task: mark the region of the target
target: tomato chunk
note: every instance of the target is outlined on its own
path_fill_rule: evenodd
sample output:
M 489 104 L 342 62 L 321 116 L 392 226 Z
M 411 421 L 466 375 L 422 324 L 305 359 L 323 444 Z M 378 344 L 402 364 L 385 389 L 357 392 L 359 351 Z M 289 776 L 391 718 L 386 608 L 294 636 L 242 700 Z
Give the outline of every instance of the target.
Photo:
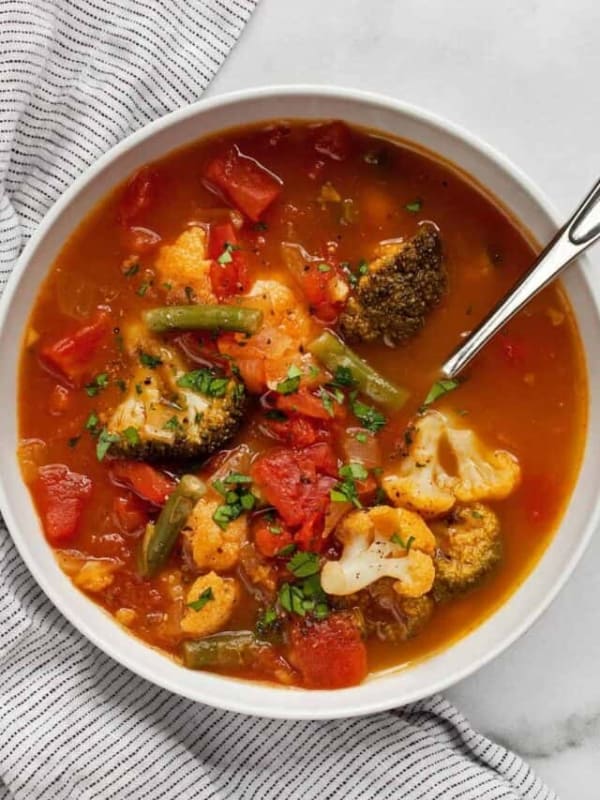
M 114 483 L 127 487 L 140 497 L 156 506 L 162 506 L 175 487 L 175 482 L 171 477 L 147 464 L 135 461 L 115 461 L 111 464 L 110 475 Z
M 271 520 L 267 519 L 262 515 L 254 530 L 254 541 L 257 548 L 262 555 L 266 557 L 276 557 L 281 549 L 293 543 L 293 536 L 280 519 Z
M 205 166 L 203 177 L 208 188 L 222 195 L 232 204 L 253 221 L 258 221 L 265 211 L 281 193 L 282 183 L 280 179 L 254 159 L 242 154 L 235 144 L 222 154 L 215 157 Z
M 315 316 L 323 322 L 328 323 L 335 322 L 347 298 L 348 293 L 345 274 L 334 265 L 324 262 L 312 262 L 305 265 L 300 277 L 303 292 Z
M 98 312 L 93 321 L 77 330 L 74 333 L 41 348 L 40 355 L 43 361 L 52 369 L 60 373 L 72 383 L 77 384 L 81 378 L 88 370 L 92 359 L 108 332 L 110 325 L 109 314 L 103 310 Z
M 44 530 L 50 544 L 60 546 L 71 540 L 77 533 L 82 513 L 92 491 L 92 482 L 88 476 L 70 471 L 66 465 L 60 464 L 50 464 L 39 468 L 37 478 L 35 482 L 35 491 L 39 501 Z
M 258 457 L 251 467 L 252 478 L 258 484 L 264 497 L 268 503 L 274 506 L 286 525 L 299 529 L 294 535 L 294 540 L 300 545 L 306 548 L 319 549 L 321 545 L 320 534 L 325 513 L 329 503 L 329 493 L 336 481 L 337 469 L 337 461 L 331 446 L 326 443 L 317 443 L 312 446 L 300 449 L 291 449 L 279 448 Z
M 331 438 L 331 430 L 322 421 L 299 415 L 293 414 L 284 420 L 268 419 L 266 426 L 267 433 L 291 446 L 298 448 L 306 447 L 319 442 L 328 442 Z
M 304 685 L 308 688 L 323 689 L 334 689 L 352 686 L 360 683 L 367 674 L 367 657 L 366 648 L 359 631 L 351 616 L 344 613 L 335 613 L 321 621 L 307 621 L 295 622 L 291 628 L 290 662 L 301 672 Z
M 120 528 L 125 532 L 130 533 L 144 527 L 148 520 L 148 513 L 141 500 L 133 494 L 129 494 L 116 496 L 113 502 L 113 511 Z
M 213 260 L 210 270 L 210 275 L 213 291 L 219 300 L 223 300 L 233 295 L 243 293 L 249 288 L 248 279 L 248 271 L 245 254 L 238 248 L 235 229 L 231 223 L 223 223 L 210 226 L 208 249 L 208 257 Z

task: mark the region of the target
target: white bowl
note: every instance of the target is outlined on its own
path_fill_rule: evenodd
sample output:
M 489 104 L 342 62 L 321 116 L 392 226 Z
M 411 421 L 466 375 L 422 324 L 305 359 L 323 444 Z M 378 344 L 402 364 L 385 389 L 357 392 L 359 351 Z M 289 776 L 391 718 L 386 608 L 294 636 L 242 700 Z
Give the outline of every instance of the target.
M 122 630 L 104 611 L 77 591 L 58 568 L 20 474 L 16 455 L 18 432 L 15 410 L 20 347 L 26 323 L 41 283 L 65 241 L 80 221 L 116 184 L 141 165 L 205 135 L 234 125 L 274 118 L 339 118 L 414 141 L 459 165 L 493 193 L 541 242 L 547 240 L 561 222 L 545 198 L 515 166 L 470 134 L 426 112 L 397 101 L 362 92 L 323 87 L 281 87 L 244 91 L 197 103 L 157 120 L 118 144 L 90 168 L 69 189 L 47 215 L 25 249 L 0 302 L 0 407 L 4 410 L 0 441 L 4 464 L 0 478 L 0 506 L 18 550 L 41 587 L 63 614 L 98 647 L 128 668 L 160 686 L 197 701 L 244 713 L 283 718 L 335 718 L 369 713 L 405 704 L 441 690 L 478 669 L 521 635 L 548 606 L 580 558 L 600 517 L 600 448 L 591 445 L 600 440 L 600 372 L 590 373 L 589 427 L 583 462 L 570 505 L 554 538 L 530 576 L 506 602 L 478 628 L 443 651 L 407 669 L 377 674 L 358 687 L 334 691 L 308 691 L 275 687 L 187 670 Z M 571 269 L 564 282 L 577 317 L 588 365 L 598 363 L 600 344 L 600 292 L 592 286 L 580 265 Z

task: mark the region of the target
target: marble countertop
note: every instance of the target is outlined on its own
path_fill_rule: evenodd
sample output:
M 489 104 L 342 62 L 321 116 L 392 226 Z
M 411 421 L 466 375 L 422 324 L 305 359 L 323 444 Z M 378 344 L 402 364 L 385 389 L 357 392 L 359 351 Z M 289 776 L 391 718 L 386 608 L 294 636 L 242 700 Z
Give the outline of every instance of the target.
M 600 72 L 600 4 L 594 0 L 506 0 L 500 4 L 485 0 L 401 0 L 262 0 L 238 44 L 211 86 L 208 95 L 271 83 L 313 83 L 342 85 L 376 91 L 416 103 L 470 129 L 509 156 L 530 175 L 566 215 L 600 174 L 600 108 L 593 85 Z M 564 800 L 598 800 L 600 791 L 600 536 L 596 536 L 582 563 L 550 609 L 522 639 L 492 663 L 446 693 L 481 731 L 515 750 L 530 762 Z

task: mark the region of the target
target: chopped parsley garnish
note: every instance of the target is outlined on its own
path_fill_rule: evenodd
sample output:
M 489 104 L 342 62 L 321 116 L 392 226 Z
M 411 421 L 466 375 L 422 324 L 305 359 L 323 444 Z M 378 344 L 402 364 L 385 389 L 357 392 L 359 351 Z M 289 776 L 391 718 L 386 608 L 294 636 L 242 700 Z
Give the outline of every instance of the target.
M 410 202 L 405 205 L 406 210 L 412 213 L 417 213 L 421 210 L 422 206 L 422 202 L 420 199 L 416 199 Z
M 287 415 L 282 411 L 278 409 L 269 409 L 265 415 L 266 419 L 276 421 L 280 421 L 282 422 L 288 419 Z
M 331 270 L 331 266 L 325 263 L 320 263 L 317 267 L 318 271 L 324 273 L 330 272 Z
M 339 473 L 341 480 L 337 482 L 330 491 L 330 499 L 335 502 L 351 503 L 358 508 L 362 508 L 362 504 L 358 496 L 358 489 L 355 481 L 365 480 L 368 476 L 368 470 L 361 464 L 354 462 L 340 467 Z
M 214 599 L 214 595 L 211 587 L 207 587 L 204 591 L 202 591 L 197 600 L 187 603 L 188 607 L 195 611 L 199 611 L 203 609 L 206 604 Z
M 139 360 L 142 366 L 146 367 L 150 369 L 154 369 L 158 366 L 162 365 L 162 360 L 158 357 L 143 351 L 140 351 L 139 356 Z
M 276 553 L 276 557 L 288 557 L 293 555 L 296 550 L 296 546 L 293 542 L 279 549 Z
M 276 391 L 281 394 L 286 395 L 297 392 L 299 387 L 302 374 L 300 368 L 296 365 L 292 364 L 287 371 L 287 378 L 279 382 L 276 387 Z
M 233 251 L 241 249 L 239 246 L 226 242 L 224 243 L 223 251 L 219 257 L 217 258 L 217 262 L 222 265 L 230 264 L 233 260 L 232 253 Z
M 335 387 L 329 388 L 333 384 L 328 384 L 327 387 L 323 386 L 319 388 L 318 395 L 324 408 L 327 412 L 329 416 L 333 417 L 335 415 L 334 406 L 334 400 L 337 404 L 342 405 L 345 398 L 343 392 Z
M 280 606 L 286 611 L 304 617 L 309 612 L 317 619 L 323 619 L 328 616 L 329 612 L 326 595 L 322 588 L 319 575 L 315 573 L 307 577 L 300 583 L 285 583 L 280 587 L 278 598 Z
M 363 443 L 367 443 L 368 441 L 368 434 L 366 431 L 360 430 L 355 434 L 355 438 L 358 442 Z
M 175 432 L 180 428 L 181 424 L 177 416 L 173 416 L 163 425 L 163 429 Z
M 441 379 L 443 380 L 436 381 L 430 389 L 423 404 L 423 407 L 427 407 L 448 393 L 456 389 L 461 383 L 455 379 Z
M 138 262 L 134 262 L 125 270 L 124 275 L 127 279 L 134 276 L 139 272 L 140 267 Z
M 279 620 L 277 612 L 275 608 L 271 606 L 266 608 L 262 614 L 257 619 L 255 627 L 256 633 L 258 636 L 263 637 L 273 632 L 278 626 Z
M 92 379 L 92 381 L 85 385 L 85 389 L 86 393 L 89 397 L 93 397 L 97 395 L 101 390 L 106 388 L 109 382 L 109 378 L 107 373 L 100 373 Z
M 122 431 L 122 436 L 128 443 L 132 445 L 136 445 L 140 443 L 140 438 L 138 430 L 135 427 L 131 426 L 126 428 Z
M 336 367 L 333 380 L 331 384 L 338 387 L 345 388 L 355 388 L 357 384 L 351 369 L 351 368 L 341 365 Z
M 386 425 L 386 418 L 383 413 L 374 407 L 368 405 L 358 400 L 355 393 L 351 393 L 351 408 L 354 414 L 364 428 L 371 433 L 377 433 Z
M 225 396 L 229 382 L 228 378 L 214 375 L 214 373 L 207 369 L 198 369 L 184 374 L 178 378 L 177 385 L 183 388 L 186 388 L 198 393 L 213 397 L 221 397 Z
M 144 297 L 146 293 L 153 283 L 149 281 L 145 281 L 141 283 L 136 292 L 139 296 Z
M 367 274 L 368 272 L 368 263 L 365 259 L 361 259 L 358 264 L 357 270 L 359 275 L 363 276 Z
M 398 533 L 393 533 L 389 540 L 403 549 L 408 553 L 412 545 L 415 540 L 415 536 L 410 536 L 406 541 L 406 543 Z
M 106 455 L 112 444 L 118 442 L 120 438 L 119 434 L 113 433 L 109 433 L 106 428 L 103 428 L 99 434 L 96 446 L 96 454 L 98 461 L 102 461 Z
M 93 434 L 97 433 L 97 428 L 99 423 L 99 419 L 96 412 L 91 412 L 86 421 L 84 425 L 85 429 L 89 431 Z
M 76 436 L 68 439 L 67 443 L 70 448 L 72 448 L 76 447 L 81 437 L 80 436 Z
M 251 480 L 248 476 L 237 473 L 231 472 L 225 479 L 213 481 L 213 488 L 223 496 L 225 502 L 217 507 L 212 518 L 224 531 L 228 524 L 238 518 L 246 511 L 252 511 L 256 504 L 257 498 L 246 487 Z
M 297 578 L 305 578 L 318 573 L 320 568 L 318 554 L 306 551 L 299 551 L 294 554 L 287 565 L 288 570 Z

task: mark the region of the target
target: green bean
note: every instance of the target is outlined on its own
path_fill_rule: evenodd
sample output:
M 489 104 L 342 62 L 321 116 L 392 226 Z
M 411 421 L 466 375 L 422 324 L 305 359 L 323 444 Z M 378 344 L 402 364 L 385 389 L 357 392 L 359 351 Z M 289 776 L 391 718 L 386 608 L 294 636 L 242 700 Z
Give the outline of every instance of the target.
M 326 331 L 308 345 L 308 350 L 335 376 L 336 369 L 340 367 L 349 369 L 358 389 L 367 397 L 385 407 L 392 410 L 396 410 L 403 406 L 410 394 L 407 390 L 390 382 L 376 371 L 338 338 L 330 332 Z
M 215 330 L 232 331 L 253 334 L 258 330 L 262 322 L 263 316 L 262 312 L 256 309 L 230 305 L 216 305 L 197 304 L 191 305 L 161 307 L 148 310 L 143 315 L 147 327 L 154 332 L 163 332 L 173 330 Z
M 148 523 L 141 545 L 139 561 L 139 570 L 144 577 L 153 577 L 166 562 L 181 530 L 186 522 L 195 504 L 206 493 L 206 485 L 194 475 L 184 475 L 168 499 L 155 523 Z
M 255 656 L 262 650 L 269 647 L 269 645 L 259 642 L 251 631 L 234 631 L 218 633 L 198 640 L 191 640 L 183 642 L 183 660 L 186 667 L 193 669 L 217 668 L 232 669 L 250 666 Z

